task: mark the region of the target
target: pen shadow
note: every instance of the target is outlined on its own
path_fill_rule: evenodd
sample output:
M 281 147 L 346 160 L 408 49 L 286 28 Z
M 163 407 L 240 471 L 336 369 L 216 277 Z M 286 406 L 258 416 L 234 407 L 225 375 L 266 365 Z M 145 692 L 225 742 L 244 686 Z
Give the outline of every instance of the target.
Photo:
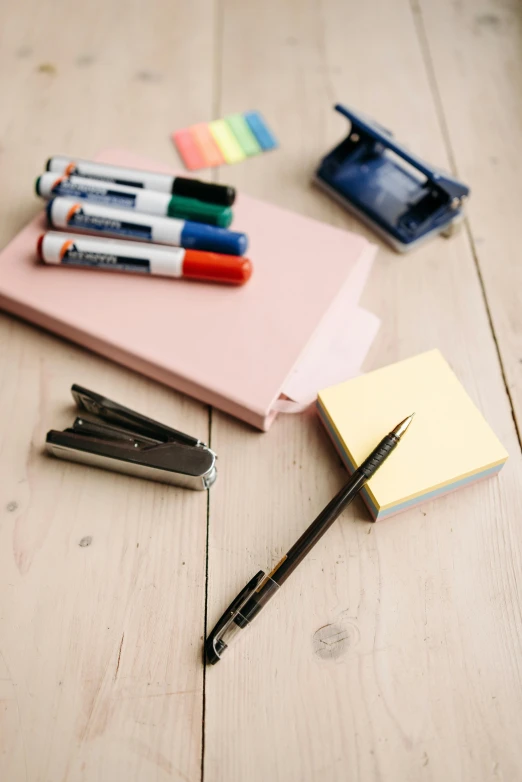
M 281 428 L 279 436 L 284 442 L 294 442 L 294 457 L 297 458 L 300 449 L 308 454 L 313 454 L 316 462 L 315 467 L 319 479 L 321 474 L 335 475 L 336 479 L 326 500 L 327 503 L 349 479 L 349 474 L 335 447 L 317 414 L 315 404 L 312 403 L 305 411 L 297 414 L 279 414 L 268 433 L 259 431 L 248 424 L 221 411 L 213 409 L 212 414 L 214 426 L 219 419 L 216 443 L 213 431 L 211 438 L 211 447 L 215 446 L 219 454 L 222 446 L 221 433 L 226 430 L 229 434 L 233 432 L 232 440 L 247 438 L 260 438 L 276 436 L 276 429 Z M 374 521 L 361 497 L 357 495 L 350 505 L 350 522 L 366 526 Z M 346 511 L 341 517 L 341 523 L 346 523 L 348 519 Z M 295 424 L 296 420 L 301 426 L 301 431 L 297 434 Z M 299 445 L 295 446 L 296 434 L 300 441 Z M 292 455 L 288 453 L 288 462 L 292 461 Z M 314 510 L 318 513 L 321 509 L 321 505 Z M 292 466 L 294 470 L 300 469 Z
M 330 438 L 313 407 L 305 413 L 309 419 L 308 423 L 317 442 L 318 449 L 324 456 L 325 464 L 330 464 L 331 469 L 339 473 L 339 488 L 348 481 L 350 475 L 347 469 Z M 361 496 L 357 495 L 350 505 L 352 515 L 351 522 L 357 525 L 366 525 L 375 522 L 370 513 Z

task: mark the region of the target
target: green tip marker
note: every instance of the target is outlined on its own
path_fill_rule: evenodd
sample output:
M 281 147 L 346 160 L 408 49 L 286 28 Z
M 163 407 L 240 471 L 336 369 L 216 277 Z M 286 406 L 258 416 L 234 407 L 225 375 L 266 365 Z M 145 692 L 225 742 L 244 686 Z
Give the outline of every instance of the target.
M 167 209 L 167 216 L 215 225 L 224 228 L 228 228 L 232 221 L 233 213 L 231 208 L 197 200 L 181 196 L 173 195 L 170 199 Z
M 76 176 L 66 176 L 47 171 L 37 178 L 35 185 L 36 193 L 47 200 L 60 196 L 67 197 L 115 208 L 123 208 L 156 216 L 177 218 L 227 228 L 231 225 L 233 213 L 230 207 L 193 198 L 123 185 L 116 183 Z

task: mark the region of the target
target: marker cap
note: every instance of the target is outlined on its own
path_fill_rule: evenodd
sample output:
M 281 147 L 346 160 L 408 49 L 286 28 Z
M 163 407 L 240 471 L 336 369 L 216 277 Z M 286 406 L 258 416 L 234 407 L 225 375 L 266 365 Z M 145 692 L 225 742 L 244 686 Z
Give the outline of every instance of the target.
M 248 245 L 248 239 L 246 234 L 227 230 L 194 222 L 185 222 L 181 232 L 181 246 L 191 249 L 203 250 L 230 255 L 242 256 L 246 252 Z
M 38 239 L 37 242 L 37 253 L 39 260 L 43 260 L 42 246 L 44 240 L 45 234 L 41 234 Z
M 228 228 L 231 224 L 233 215 L 231 208 L 217 204 L 210 203 L 187 197 L 177 195 L 173 195 L 168 205 L 167 214 L 170 217 L 178 218 L 215 225 L 224 228 Z
M 248 281 L 252 273 L 252 265 L 249 259 L 241 257 L 208 252 L 202 252 L 191 250 L 186 250 L 183 262 L 183 277 L 231 284 L 242 285 Z
M 47 202 L 46 209 L 46 213 L 47 219 L 50 225 L 52 225 L 52 207 L 55 200 L 54 198 Z
M 199 180 L 180 177 L 175 177 L 172 187 L 172 194 L 186 197 L 221 205 L 230 206 L 234 203 L 236 192 L 234 188 L 229 186 L 203 182 Z

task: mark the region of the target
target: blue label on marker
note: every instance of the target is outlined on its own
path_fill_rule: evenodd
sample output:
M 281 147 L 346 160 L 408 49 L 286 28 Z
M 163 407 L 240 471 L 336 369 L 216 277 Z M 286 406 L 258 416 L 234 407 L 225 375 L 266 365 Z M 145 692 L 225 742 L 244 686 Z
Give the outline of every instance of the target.
M 136 200 L 136 195 L 124 193 L 93 185 L 93 186 L 75 184 L 69 180 L 61 180 L 52 189 L 52 194 L 56 196 L 73 197 L 114 207 L 135 208 Z
M 111 175 L 101 173 L 97 173 L 94 178 L 97 180 L 110 182 L 121 185 L 144 189 L 144 186 L 143 182 L 137 181 L 135 182 L 129 179 L 121 180 Z M 66 174 L 69 176 L 77 175 L 75 176 L 88 177 L 91 175 L 82 171 L 81 167 L 69 165 L 66 170 Z
M 152 229 L 150 226 L 137 224 L 112 218 L 85 214 L 80 207 L 68 220 L 68 226 L 75 227 L 86 230 L 112 233 L 116 235 L 131 237 L 135 237 L 148 240 L 152 240 Z
M 109 253 L 100 253 L 89 251 L 78 250 L 76 246 L 72 245 L 62 257 L 61 264 L 66 265 L 112 269 L 118 271 L 127 271 L 145 273 L 150 273 L 150 264 L 149 259 L 128 257 Z

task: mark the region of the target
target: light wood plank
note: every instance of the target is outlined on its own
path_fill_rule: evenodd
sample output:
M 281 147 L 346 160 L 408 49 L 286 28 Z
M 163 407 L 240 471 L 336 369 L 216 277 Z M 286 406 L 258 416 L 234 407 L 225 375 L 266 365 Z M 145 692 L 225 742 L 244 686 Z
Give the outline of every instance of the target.
M 206 495 L 50 459 L 42 453 L 46 430 L 66 426 L 74 416 L 69 387 L 76 381 L 207 441 L 209 416 L 206 407 L 6 316 L 0 316 L 0 459 L 0 778 L 10 782 L 120 780 L 196 780 L 200 778 L 203 669 L 200 656 L 205 600 Z M 69 153 L 89 156 L 103 146 L 120 145 L 167 160 L 174 159 L 169 132 L 212 113 L 214 21 L 212 0 L 173 5 L 166 0 L 135 4 L 96 2 L 80 8 L 65 2 L 41 3 L 24 1 L 11 6 L 1 30 L 0 78 L 4 110 L 0 119 L 2 150 L 1 242 L 5 243 L 39 206 L 32 193 L 34 179 L 50 154 Z
M 54 460 L 41 453 L 48 427 L 64 428 L 75 416 L 67 389 L 73 380 L 104 391 L 140 410 L 207 438 L 207 416 L 199 405 L 121 369 L 24 326 L 2 322 L 8 337 L 2 351 L 2 405 L 12 412 L 1 439 L 3 478 L 0 493 L 1 523 L 1 646 L 8 712 L 7 732 L 13 734 L 13 745 L 5 748 L 5 779 L 116 779 L 121 772 L 129 779 L 197 778 L 200 760 L 202 678 L 199 652 L 204 594 L 206 496 Z
M 228 659 L 207 673 L 207 779 L 315 779 L 326 772 L 334 779 L 514 779 L 518 777 L 520 615 L 515 580 L 520 567 L 520 458 L 466 236 L 447 244 L 439 242 L 405 260 L 382 251 L 366 300 L 385 322 L 368 368 L 439 344 L 513 455 L 500 481 L 487 483 L 373 528 L 366 524 L 363 508 L 355 505 Z M 74 379 L 106 390 L 162 419 L 206 437 L 206 415 L 200 406 L 7 318 L 1 318 L 0 399 L 13 412 L 1 431 L 0 447 L 8 481 L 0 487 L 0 701 L 0 776 L 11 779 L 199 778 L 200 688 L 197 638 L 201 629 L 204 570 L 201 496 L 115 477 L 45 460 L 37 450 L 49 425 L 63 426 L 69 419 L 67 388 Z M 118 4 L 89 5 L 78 22 L 70 6 L 21 3 L 4 26 L 3 103 L 14 110 L 3 115 L 4 171 L 8 171 L 9 195 L 2 203 L 2 239 L 29 217 L 28 184 L 50 151 L 90 153 L 107 143 L 122 143 L 152 155 L 170 155 L 166 130 L 210 116 L 212 41 L 206 4 L 174 9 L 161 2 L 121 13 Z M 215 112 L 261 107 L 285 144 L 281 151 L 223 172 L 245 190 L 339 225 L 360 227 L 307 184 L 311 167 L 344 130 L 329 108 L 338 96 L 381 120 L 428 159 L 447 164 L 444 141 L 421 58 L 422 41 L 406 4 L 341 5 L 332 1 L 319 8 L 305 3 L 225 5 L 224 102 Z M 270 435 L 260 435 L 216 413 L 213 443 L 220 455 L 221 477 L 211 496 L 210 622 L 257 567 L 277 560 L 345 476 L 314 416 L 280 419 Z M 339 656 L 322 649 L 333 638 L 336 624 L 344 636 Z M 152 535 L 145 558 L 131 547 L 143 535 Z M 191 573 L 168 557 L 179 550 Z M 160 681 L 151 697 L 140 697 L 149 682 Z M 161 595 L 148 595 L 159 572 Z M 168 78 L 158 79 L 158 62 L 166 63 Z M 90 546 L 78 546 L 88 528 L 93 539 Z M 57 37 L 67 19 L 72 35 Z M 166 513 L 175 491 L 173 522 Z M 105 119 L 90 122 L 95 107 Z M 64 94 L 71 114 L 63 118 Z M 364 36 L 372 35 L 371 57 Z M 173 670 L 173 681 L 158 672 Z
M 383 327 L 366 368 L 370 369 L 439 345 L 512 456 L 501 476 L 376 525 L 369 525 L 362 504 L 355 503 L 226 657 L 206 674 L 205 775 L 211 782 L 267 779 L 302 782 L 327 776 L 333 780 L 482 780 L 519 778 L 522 766 L 518 737 L 521 728 L 520 659 L 522 635 L 517 574 L 520 570 L 521 458 L 468 237 L 463 232 L 451 241 L 438 240 L 406 258 L 381 249 L 364 302 L 383 318 Z M 251 107 L 262 109 L 281 141 L 281 151 L 223 171 L 223 176 L 248 192 L 347 228 L 364 229 L 309 185 L 310 174 L 319 159 L 346 130 L 330 109 L 335 100 L 343 100 L 376 118 L 427 159 L 448 167 L 445 144 L 413 14 L 407 1 L 248 3 L 227 0 L 224 13 L 222 114 Z M 278 419 L 269 435 L 258 434 L 216 412 L 211 433 L 225 476 L 210 497 L 209 626 L 258 568 L 273 566 L 346 477 L 314 414 Z
M 472 191 L 467 210 L 478 265 L 482 274 L 506 378 L 521 436 L 522 430 L 522 266 L 520 262 L 519 230 L 522 207 L 522 158 L 520 152 L 522 120 L 522 20 L 519 3 L 490 0 L 430 3 L 422 0 L 418 12 L 419 28 L 426 38 L 429 63 L 433 70 L 447 124 L 454 161 L 458 173 L 471 187 Z

